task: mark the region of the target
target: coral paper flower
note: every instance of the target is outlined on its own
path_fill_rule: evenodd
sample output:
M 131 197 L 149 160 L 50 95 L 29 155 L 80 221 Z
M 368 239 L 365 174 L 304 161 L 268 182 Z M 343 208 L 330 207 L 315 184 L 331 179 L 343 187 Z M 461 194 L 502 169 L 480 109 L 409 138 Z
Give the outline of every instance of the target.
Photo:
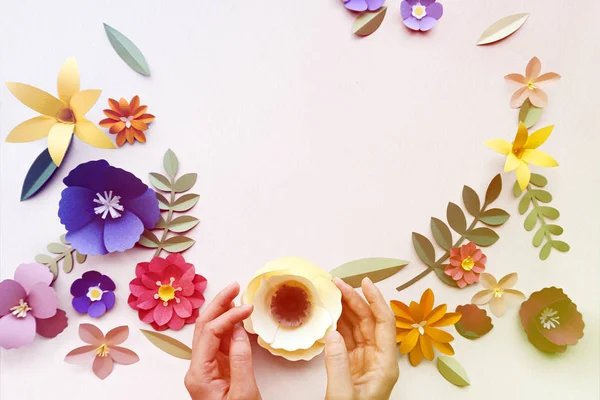
M 471 340 L 479 338 L 485 335 L 493 328 L 493 324 L 491 322 L 491 318 L 487 315 L 486 311 L 472 304 L 458 306 L 456 309 L 462 316 L 459 322 L 455 323 L 455 328 L 460 335 Z
M 436 23 L 443 16 L 443 5 L 435 0 L 403 0 L 401 3 L 401 14 L 405 26 L 414 31 L 427 31 L 433 28 Z
M 102 380 L 109 376 L 113 370 L 114 363 L 126 365 L 134 364 L 139 361 L 138 355 L 134 352 L 126 348 L 118 346 L 128 338 L 129 332 L 128 326 L 120 326 L 109 331 L 105 336 L 100 329 L 91 324 L 81 324 L 79 328 L 79 336 L 87 345 L 77 348 L 68 353 L 65 358 L 65 362 L 76 365 L 87 364 L 93 360 L 93 364 L 92 368 L 95 375 Z
M 146 135 L 142 132 L 148 129 L 148 125 L 155 119 L 154 115 L 146 113 L 147 105 L 140 105 L 140 100 L 137 95 L 132 98 L 130 104 L 123 97 L 118 102 L 114 99 L 108 99 L 110 109 L 102 110 L 108 118 L 102 120 L 99 124 L 103 127 L 110 128 L 109 133 L 117 135 L 116 142 L 119 147 L 124 145 L 126 141 L 132 144 L 136 140 L 142 143 L 146 143 Z
M 194 265 L 187 263 L 181 254 L 175 253 L 164 259 L 160 257 L 155 257 L 149 262 L 138 263 L 135 270 L 136 276 L 129 284 L 131 293 L 128 300 L 130 307 L 137 311 L 140 319 L 144 322 L 151 324 L 155 330 L 160 331 L 168 329 L 179 330 L 186 324 L 193 324 L 198 316 L 198 310 L 203 304 L 205 300 L 203 293 L 207 285 L 207 280 L 202 276 L 195 273 Z
M 360 12 L 367 11 L 375 11 L 379 9 L 384 4 L 385 0 L 343 0 L 345 6 L 348 10 Z
M 325 346 L 324 339 L 327 333 L 336 329 L 338 320 L 342 312 L 341 293 L 332 281 L 331 275 L 319 267 L 303 259 L 287 257 L 271 261 L 255 273 L 242 296 L 242 304 L 254 304 L 254 310 L 251 316 L 244 321 L 244 327 L 250 333 L 258 335 L 258 344 L 274 355 L 281 356 L 291 361 L 309 360 L 322 352 Z
M 82 275 L 82 278 L 75 280 L 71 286 L 70 291 L 74 297 L 72 301 L 73 308 L 80 313 L 86 313 L 93 318 L 97 318 L 103 315 L 109 310 L 113 308 L 115 301 L 115 284 L 108 276 L 103 275 L 96 271 L 88 271 Z
M 36 333 L 44 337 L 53 338 L 63 331 L 67 326 L 67 320 L 66 313 L 58 308 L 58 298 L 54 289 L 50 285 L 53 279 L 53 274 L 44 265 L 36 263 L 32 264 L 21 264 L 14 273 L 14 280 L 8 279 L 0 282 L 0 347 L 9 349 L 31 344 L 35 337 Z
M 507 156 L 504 168 L 504 172 L 516 170 L 516 174 L 521 190 L 525 189 L 529 183 L 531 174 L 528 163 L 538 166 L 545 167 L 554 167 L 558 166 L 558 162 L 548 154 L 537 149 L 548 139 L 553 129 L 553 125 L 542 128 L 529 135 L 527 127 L 520 121 L 519 126 L 514 140 L 512 144 L 502 139 L 495 139 L 485 142 L 485 145 L 499 153 Z
M 63 65 L 58 76 L 58 93 L 60 100 L 46 92 L 27 84 L 11 82 L 7 83 L 7 87 L 15 97 L 27 106 L 43 115 L 25 121 L 13 129 L 5 141 L 17 143 L 35 141 L 48 136 L 48 150 L 52 159 L 56 165 L 60 166 L 70 143 L 73 133 L 81 140 L 95 147 L 111 149 L 115 147 L 111 140 L 93 123 L 85 118 L 86 114 L 96 102 L 101 92 L 100 90 L 86 90 L 80 91 L 79 72 L 75 58 L 70 58 Z
M 532 294 L 528 300 L 522 303 L 520 311 L 520 318 L 529 340 L 538 349 L 549 353 L 564 352 L 568 345 L 575 345 L 583 336 L 584 324 L 581 313 L 577 311 L 577 307 L 561 289 L 550 286 Z
M 67 188 L 62 191 L 58 215 L 67 232 L 66 238 L 79 253 L 90 255 L 106 254 L 116 251 L 124 251 L 133 247 L 145 229 L 153 229 L 159 218 L 160 212 L 155 192 L 130 172 L 111 166 L 104 159 L 81 164 L 72 170 L 64 180 Z
M 518 281 L 518 274 L 514 273 L 508 274 L 498 281 L 490 274 L 484 272 L 481 276 L 481 285 L 486 289 L 475 294 L 471 300 L 472 304 L 481 305 L 490 304 L 490 310 L 496 317 L 500 317 L 504 314 L 506 309 L 505 302 L 505 297 L 513 297 L 519 299 L 525 299 L 525 295 L 520 291 L 512 289 Z
M 446 266 L 444 270 L 445 274 L 451 277 L 456 283 L 458 287 L 463 288 L 468 285 L 479 281 L 479 274 L 485 270 L 485 264 L 487 259 L 480 249 L 478 249 L 474 243 L 470 242 L 458 248 L 452 248 L 450 251 L 449 265 Z
M 454 351 L 450 343 L 455 338 L 450 334 L 438 328 L 445 326 L 453 325 L 461 319 L 461 313 L 446 313 L 447 305 L 443 304 L 433 308 L 434 302 L 434 295 L 431 289 L 427 289 L 423 294 L 419 303 L 412 301 L 409 306 L 401 302 L 393 300 L 389 303 L 396 317 L 397 341 L 400 345 L 400 354 L 409 354 L 410 363 L 414 366 L 419 365 L 424 357 L 430 361 L 434 359 L 434 348 L 445 355 L 453 355 Z
M 560 75 L 553 72 L 545 73 L 540 76 L 541 68 L 541 62 L 537 57 L 533 57 L 527 65 L 525 76 L 517 73 L 509 74 L 505 76 L 506 80 L 518 83 L 523 86 L 513 94 L 509 105 L 514 108 L 520 108 L 527 98 L 534 106 L 541 108 L 546 107 L 548 99 L 546 93 L 538 87 L 538 83 L 550 80 L 560 79 Z

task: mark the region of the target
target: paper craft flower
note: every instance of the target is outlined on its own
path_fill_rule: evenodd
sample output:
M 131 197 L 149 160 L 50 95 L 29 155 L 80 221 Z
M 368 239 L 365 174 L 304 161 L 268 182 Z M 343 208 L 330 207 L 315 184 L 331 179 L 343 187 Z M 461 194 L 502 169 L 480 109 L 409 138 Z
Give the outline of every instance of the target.
M 533 293 L 528 300 L 522 303 L 520 311 L 520 318 L 529 340 L 534 346 L 540 350 L 551 353 L 564 352 L 568 345 L 575 345 L 583 336 L 584 324 L 581 313 L 577 311 L 577 307 L 561 288 L 549 287 Z
M 108 101 L 110 108 L 103 111 L 107 118 L 99 122 L 102 127 L 109 128 L 109 133 L 117 135 L 116 142 L 119 147 L 123 146 L 126 141 L 132 144 L 136 140 L 142 143 L 146 143 L 146 137 L 143 131 L 148 130 L 148 125 L 155 119 L 154 115 L 145 113 L 148 107 L 145 105 L 140 105 L 140 100 L 137 95 L 132 98 L 130 104 L 123 97 L 118 102 L 114 99 L 109 98 Z
M 481 285 L 486 289 L 475 294 L 471 300 L 472 304 L 481 305 L 490 304 L 490 310 L 496 317 L 500 317 L 504 314 L 506 309 L 505 302 L 505 297 L 510 297 L 519 299 L 525 299 L 525 295 L 520 291 L 512 289 L 518 281 L 518 273 L 512 273 L 505 276 L 497 283 L 496 279 L 490 274 L 484 272 L 481 276 Z
M 47 267 L 41 264 L 34 263 L 32 264 L 22 264 L 16 269 L 13 280 L 7 279 L 0 282 L 0 347 L 8 349 L 16 348 L 33 343 L 36 333 L 47 338 L 54 338 L 66 328 L 68 324 L 66 314 L 63 310 L 58 309 L 58 298 L 54 288 L 50 287 L 53 277 Z
M 463 288 L 468 285 L 479 281 L 479 274 L 485 270 L 485 264 L 487 259 L 480 249 L 478 249 L 474 243 L 470 242 L 458 248 L 451 248 L 450 253 L 449 265 L 446 266 L 444 270 L 445 274 L 451 277 L 455 281 L 459 288 Z
M 427 289 L 423 294 L 419 303 L 412 301 L 409 306 L 399 301 L 391 300 L 390 305 L 396 317 L 397 341 L 400 345 L 399 350 L 401 354 L 409 354 L 410 363 L 414 366 L 419 365 L 424 357 L 430 361 L 434 359 L 434 348 L 444 354 L 453 355 L 454 351 L 450 343 L 455 339 L 452 335 L 438 328 L 455 324 L 461 319 L 461 313 L 446 313 L 447 305 L 442 304 L 434 308 L 434 295 L 431 289 Z
M 493 324 L 491 322 L 491 318 L 487 315 L 486 311 L 472 304 L 465 305 L 457 306 L 456 311 L 462 315 L 460 321 L 455 324 L 455 328 L 460 335 L 471 340 L 479 338 L 485 335 L 493 328 Z
M 520 121 L 519 126 L 514 140 L 512 144 L 502 139 L 495 139 L 485 142 L 485 145 L 499 153 L 507 156 L 504 168 L 504 172 L 516 170 L 516 174 L 521 190 L 525 189 L 529 183 L 531 174 L 528 163 L 538 166 L 545 167 L 554 167 L 558 166 L 558 162 L 548 154 L 537 149 L 548 139 L 553 129 L 553 125 L 542 128 L 529 135 L 527 127 Z
M 375 11 L 379 9 L 384 4 L 385 0 L 343 0 L 345 6 L 348 10 L 360 12 L 367 11 Z
M 103 275 L 96 271 L 88 271 L 81 276 L 83 277 L 74 281 L 70 289 L 71 293 L 74 297 L 72 301 L 73 308 L 78 312 L 83 314 L 86 313 L 93 318 L 97 318 L 103 315 L 109 310 L 113 308 L 115 301 L 115 284 L 108 276 Z
M 443 15 L 443 5 L 435 0 L 402 0 L 400 9 L 404 24 L 408 28 L 415 31 L 427 31 L 433 28 L 437 22 Z
M 242 296 L 242 304 L 254 304 L 254 310 L 251 316 L 244 321 L 244 327 L 250 333 L 258 335 L 258 344 L 274 355 L 283 357 L 291 361 L 310 360 L 323 351 L 325 335 L 330 331 L 335 330 L 342 311 L 341 292 L 333 283 L 331 275 L 319 267 L 303 259 L 287 257 L 271 261 L 255 273 Z
M 8 82 L 7 87 L 16 98 L 30 108 L 42 115 L 28 120 L 20 124 L 11 131 L 6 140 L 8 142 L 20 143 L 33 141 L 48 137 L 48 150 L 52 159 L 56 165 L 60 166 L 70 143 L 73 133 L 83 141 L 95 147 L 111 149 L 116 147 L 108 137 L 93 123 L 85 118 L 86 114 L 96 102 L 100 95 L 101 90 L 86 90 L 80 91 L 79 72 L 75 58 L 69 58 L 62 66 L 58 76 L 58 93 L 60 100 L 46 92 L 32 86 L 22 83 Z
M 137 277 L 130 282 L 130 289 L 131 293 L 128 300 L 130 307 L 137 311 L 141 321 L 151 324 L 155 330 L 162 331 L 167 329 L 180 330 L 186 324 L 193 324 L 198 316 L 198 310 L 203 304 L 205 300 L 203 293 L 207 285 L 207 280 L 202 276 L 195 273 L 194 265 L 187 263 L 181 254 L 175 253 L 164 259 L 160 257 L 155 257 L 149 262 L 138 263 L 135 272 Z
M 91 324 L 80 324 L 79 329 L 80 339 L 89 344 L 73 350 L 67 354 L 64 361 L 70 364 L 77 365 L 87 364 L 93 360 L 92 368 L 95 375 L 102 380 L 109 376 L 113 370 L 114 363 L 126 365 L 134 364 L 139 361 L 138 355 L 134 352 L 126 348 L 118 346 L 128 339 L 129 331 L 128 326 L 120 326 L 109 331 L 105 336 L 100 329 Z
M 505 76 L 506 80 L 518 83 L 523 86 L 515 92 L 511 98 L 510 105 L 513 108 L 520 108 L 527 98 L 536 107 L 542 108 L 546 106 L 548 101 L 547 94 L 537 86 L 539 83 L 544 81 L 560 79 L 561 76 L 557 73 L 551 72 L 540 75 L 541 69 L 541 62 L 537 57 L 533 57 L 527 65 L 526 69 L 525 76 L 517 73 L 509 74 Z
M 111 166 L 104 159 L 81 164 L 71 171 L 63 181 L 67 187 L 62 191 L 58 214 L 67 231 L 66 238 L 79 253 L 89 255 L 107 254 L 116 251 L 124 251 L 133 247 L 145 229 L 153 229 L 160 215 L 156 193 L 130 172 Z

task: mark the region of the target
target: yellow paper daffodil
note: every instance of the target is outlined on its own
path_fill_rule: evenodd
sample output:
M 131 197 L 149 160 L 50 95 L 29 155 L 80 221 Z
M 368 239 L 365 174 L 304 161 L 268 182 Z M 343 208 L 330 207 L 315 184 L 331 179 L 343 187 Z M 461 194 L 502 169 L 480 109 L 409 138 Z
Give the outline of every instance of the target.
M 78 66 L 75 58 L 70 58 L 62 66 L 58 76 L 58 99 L 50 94 L 35 87 L 22 83 L 8 82 L 7 87 L 16 98 L 30 108 L 42 114 L 20 124 L 11 131 L 6 140 L 7 142 L 20 143 L 33 141 L 48 137 L 48 150 L 53 161 L 58 167 L 62 162 L 69 145 L 73 133 L 83 141 L 93 146 L 100 148 L 115 149 L 114 144 L 95 124 L 85 118 L 86 114 L 96 102 L 101 94 L 101 90 L 86 90 L 80 91 L 79 74 Z
M 507 156 L 506 162 L 504 168 L 504 172 L 516 170 L 517 179 L 521 190 L 525 189 L 529 183 L 531 174 L 528 163 L 538 166 L 545 167 L 553 167 L 558 166 L 557 161 L 548 154 L 536 149 L 540 146 L 548 139 L 553 129 L 553 125 L 542 128 L 529 135 L 527 128 L 521 121 L 516 135 L 512 144 L 507 141 L 500 139 L 495 139 L 485 142 L 485 145 L 498 152 Z

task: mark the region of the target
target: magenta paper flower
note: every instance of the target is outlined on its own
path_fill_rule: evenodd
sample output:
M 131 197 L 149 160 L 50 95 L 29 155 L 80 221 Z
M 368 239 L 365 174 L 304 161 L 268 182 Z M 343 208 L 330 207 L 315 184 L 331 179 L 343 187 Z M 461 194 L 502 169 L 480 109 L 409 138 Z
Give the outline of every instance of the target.
M 375 11 L 379 9 L 384 4 L 385 0 L 343 0 L 345 6 L 348 10 L 360 12 L 367 11 Z
M 58 309 L 58 298 L 54 289 L 50 285 L 53 279 L 52 273 L 42 264 L 21 264 L 14 273 L 14 280 L 8 279 L 0 282 L 0 347 L 11 349 L 31 344 L 35 338 L 36 332 L 41 336 L 49 338 L 54 338 L 68 326 L 66 314 L 63 310 Z
M 427 31 L 431 29 L 443 15 L 443 5 L 434 0 L 403 0 L 400 9 L 405 26 L 412 30 L 419 31 Z

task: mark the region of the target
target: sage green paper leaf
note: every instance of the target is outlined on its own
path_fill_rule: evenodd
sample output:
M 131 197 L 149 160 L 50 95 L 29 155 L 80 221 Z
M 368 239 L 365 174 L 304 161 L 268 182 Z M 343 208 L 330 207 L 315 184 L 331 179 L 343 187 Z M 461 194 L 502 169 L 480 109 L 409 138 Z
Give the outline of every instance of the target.
M 562 235 L 564 231 L 563 228 L 557 225 L 551 224 L 549 224 L 545 226 L 547 230 L 554 235 L 558 236 Z
M 543 203 L 548 203 L 552 201 L 552 195 L 548 192 L 544 190 L 534 189 L 536 190 L 530 190 L 531 195 L 537 199 L 539 201 Z
M 432 267 L 435 263 L 435 251 L 433 246 L 431 242 L 424 236 L 413 231 L 412 236 L 413 246 L 416 252 L 419 257 L 427 266 Z
M 87 259 L 87 255 L 84 255 L 80 253 L 77 251 L 75 251 L 75 258 L 78 264 L 84 264 Z
M 159 208 L 164 211 L 169 210 L 170 206 L 170 204 L 166 197 L 161 194 L 157 192 L 155 193 L 156 197 L 159 203 Z
M 560 215 L 559 211 L 555 208 L 546 206 L 542 206 L 537 209 L 546 217 L 550 219 L 557 219 Z
M 162 191 L 169 192 L 171 191 L 171 185 L 168 179 L 168 178 L 161 174 L 157 173 L 150 173 L 149 175 L 149 179 L 152 185 L 157 189 Z
M 188 211 L 190 209 L 195 206 L 198 201 L 200 196 L 196 194 L 185 194 L 180 197 L 173 203 L 172 207 L 173 211 L 180 212 Z
M 502 225 L 510 218 L 510 214 L 503 210 L 498 208 L 495 208 L 484 211 L 479 217 L 480 221 L 488 225 L 493 226 L 498 226 Z
M 561 241 L 552 241 L 552 247 L 561 252 L 567 252 L 570 250 L 570 246 L 565 242 Z
M 457 283 L 449 276 L 445 274 L 444 270 L 446 265 L 441 265 L 443 266 L 439 267 L 433 269 L 438 278 L 444 283 L 449 286 L 454 287 L 458 287 Z
M 480 227 L 475 229 L 469 232 L 464 235 L 472 242 L 479 246 L 483 247 L 487 247 L 493 245 L 499 238 L 496 232 L 488 228 L 484 227 Z
M 447 219 L 450 226 L 455 231 L 460 234 L 464 234 L 467 227 L 466 222 L 466 218 L 461 208 L 457 205 L 449 201 L 447 208 Z
M 163 158 L 163 167 L 168 176 L 172 179 L 176 177 L 178 170 L 179 163 L 177 157 L 174 152 L 170 149 L 168 149 Z
M 531 231 L 535 226 L 537 222 L 538 215 L 536 209 L 533 209 L 528 215 L 525 220 L 524 223 L 524 227 L 526 231 Z
M 379 282 L 393 275 L 410 263 L 408 261 L 392 258 L 365 258 L 352 261 L 344 264 L 330 271 L 331 275 L 339 278 L 354 288 L 360 287 L 362 280 L 366 277 L 370 278 L 373 282 Z
M 70 245 L 70 244 L 66 239 L 66 234 L 62 234 L 64 235 L 61 235 L 59 239 L 61 242 L 62 243 L 66 245 Z
M 545 260 L 549 257 L 552 247 L 552 242 L 549 241 L 544 245 L 540 251 L 539 256 L 539 257 L 541 260 Z
M 468 212 L 475 217 L 477 217 L 480 211 L 480 201 L 479 197 L 475 191 L 471 187 L 464 185 L 462 194 L 463 198 L 463 201 Z
M 530 204 L 530 197 L 529 193 L 526 193 L 521 199 L 519 202 L 518 208 L 518 212 L 522 215 L 526 213 L 529 208 Z
M 160 243 L 160 241 L 153 232 L 149 231 L 150 230 L 145 230 L 142 234 L 138 242 L 138 244 L 144 247 L 149 248 L 158 248 Z
M 442 248 L 446 250 L 450 250 L 452 246 L 452 235 L 450 230 L 446 224 L 441 220 L 432 216 L 431 221 L 431 229 L 433 236 L 436 241 Z
M 476 44 L 479 45 L 486 45 L 503 39 L 517 31 L 525 22 L 529 16 L 529 13 L 523 13 L 519 14 L 516 14 L 505 17 L 495 22 L 486 29 L 482 34 Z
M 536 173 L 532 173 L 530 179 L 530 183 L 538 187 L 544 187 L 546 186 L 548 182 L 546 178 L 545 177 L 541 175 Z M 514 182 L 516 183 L 514 184 L 518 186 L 518 182 Z
M 355 35 L 360 36 L 367 36 L 375 32 L 380 26 L 385 16 L 387 10 L 387 6 L 383 6 L 375 11 L 365 11 L 358 15 L 354 22 L 352 27 L 352 31 Z
M 497 174 L 491 181 L 486 191 L 485 200 L 485 204 L 486 206 L 490 204 L 496 200 L 499 196 L 501 192 L 502 188 L 502 182 L 501 175 Z
M 541 226 L 534 235 L 532 241 L 533 246 L 535 247 L 539 247 L 542 243 L 545 236 L 546 230 L 547 228 Z
M 140 330 L 149 341 L 158 348 L 170 355 L 182 359 L 187 360 L 191 360 L 192 351 L 190 347 L 171 337 L 164 334 L 148 330 L 140 329 Z
M 150 76 L 150 70 L 147 61 L 140 50 L 131 40 L 121 33 L 104 22 L 104 28 L 108 38 L 112 46 L 121 59 L 135 71 L 145 76 Z
M 62 254 L 68 251 L 69 249 L 68 247 L 62 244 L 58 243 L 51 243 L 47 245 L 47 249 L 50 253 L 57 254 Z
M 163 249 L 168 252 L 173 253 L 179 253 L 184 251 L 188 249 L 196 243 L 193 239 L 183 236 L 175 236 L 166 240 L 163 244 Z
M 456 386 L 462 387 L 471 385 L 465 370 L 455 358 L 447 356 L 438 356 L 437 361 L 437 366 L 438 370 L 443 377 L 449 382 Z
M 513 196 L 517 198 L 521 196 L 522 192 L 522 191 L 519 184 L 518 185 L 518 181 L 515 181 L 512 192 L 513 192 Z
M 37 193 L 52 177 L 58 168 L 50 156 L 48 149 L 46 149 L 39 154 L 30 167 L 23 182 L 20 200 L 23 201 L 28 199 Z
M 195 173 L 189 173 L 182 176 L 178 179 L 177 180 L 173 186 L 173 190 L 178 193 L 185 192 L 191 189 L 196 182 L 197 178 L 197 174 Z
M 156 224 L 154 228 L 155 229 L 162 229 L 167 228 L 167 225 L 166 221 L 162 215 L 159 216 L 159 220 Z
M 182 233 L 190 230 L 196 226 L 199 222 L 198 219 L 192 216 L 180 216 L 171 221 L 168 227 L 169 230 L 176 233 Z
M 74 264 L 73 258 L 71 253 L 69 252 L 67 253 L 66 253 L 64 258 L 63 261 L 63 269 L 65 273 L 69 273 L 72 271 Z
M 519 114 L 519 121 L 524 123 L 525 126 L 529 129 L 538 122 L 543 112 L 543 108 L 533 106 L 527 98 L 521 107 Z
M 43 254 L 39 254 L 35 256 L 35 260 L 37 263 L 44 264 L 50 264 L 54 262 L 54 258 L 50 256 Z

